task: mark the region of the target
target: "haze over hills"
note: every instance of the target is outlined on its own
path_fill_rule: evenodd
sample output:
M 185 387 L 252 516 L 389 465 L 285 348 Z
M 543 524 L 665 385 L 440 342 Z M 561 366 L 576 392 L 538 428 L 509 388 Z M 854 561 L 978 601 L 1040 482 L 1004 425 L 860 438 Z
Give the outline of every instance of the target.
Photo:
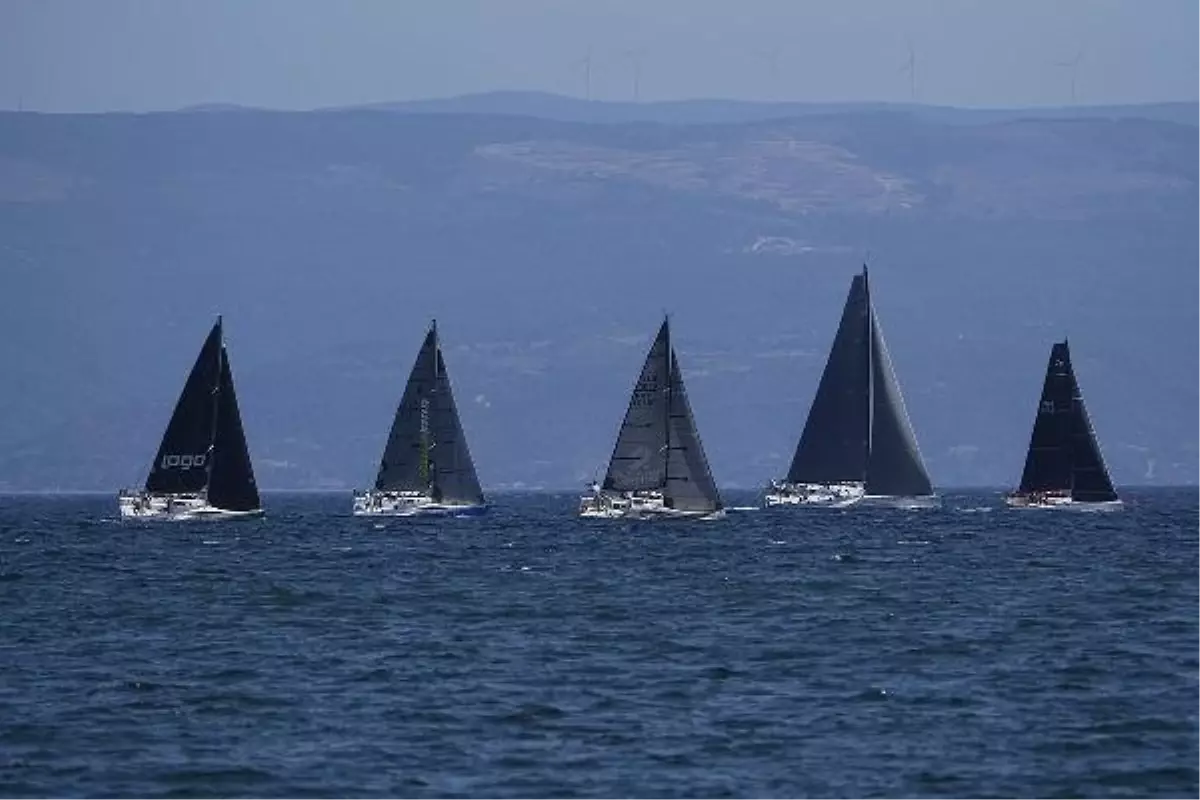
M 1093 422 L 1117 483 L 1194 483 L 1197 479 L 1197 104 L 998 112 L 924 108 L 795 108 L 788 104 L 600 104 L 548 96 L 499 94 L 388 108 L 289 113 L 211 108 L 205 113 L 0 116 L 0 490 L 107 489 L 140 482 L 201 340 L 216 313 L 224 313 L 242 410 L 260 484 L 268 488 L 346 488 L 371 481 L 395 405 L 429 317 L 437 316 L 462 416 L 482 480 L 489 487 L 572 487 L 602 470 L 644 351 L 665 309 L 671 312 L 692 406 L 720 484 L 756 487 L 785 469 L 816 386 L 851 276 L 869 252 L 876 303 L 922 449 L 936 485 L 1006 485 L 1018 478 L 1050 342 L 1068 334 Z
M 905 112 L 925 121 L 964 124 L 975 124 L 1023 119 L 1047 119 L 1138 118 L 1198 125 L 1198 106 L 1197 102 L 1168 102 L 1121 105 L 1054 106 L 1015 108 L 962 108 L 909 103 L 877 102 L 836 103 L 823 102 L 737 100 L 700 98 L 684 100 L 645 102 L 597 101 L 544 92 L 494 91 L 443 98 L 379 103 L 326 110 L 372 110 L 408 113 L 497 114 L 530 116 L 560 121 L 608 123 L 635 122 L 657 122 L 665 124 L 698 124 L 746 122 L 807 116 L 871 112 Z

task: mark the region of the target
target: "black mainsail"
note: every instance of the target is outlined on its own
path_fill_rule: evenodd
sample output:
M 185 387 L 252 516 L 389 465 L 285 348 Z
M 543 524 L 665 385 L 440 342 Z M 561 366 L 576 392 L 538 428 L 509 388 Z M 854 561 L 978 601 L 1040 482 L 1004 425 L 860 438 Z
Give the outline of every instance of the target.
M 870 398 L 871 372 L 870 309 L 865 273 L 853 277 L 836 336 L 787 476 L 790 483 L 816 483 L 861 482 L 865 480 L 870 444 L 871 407 Z
M 419 350 L 394 418 L 375 483 L 376 491 L 408 491 L 427 492 L 434 501 L 463 505 L 483 505 L 484 498 L 457 411 L 434 320 Z
M 1073 500 L 1083 502 L 1110 502 L 1118 499 L 1101 454 L 1071 362 L 1068 341 L 1053 344 L 1019 488 L 1020 493 L 1069 491 Z
M 231 511 L 251 511 L 259 508 L 260 502 L 243 429 L 226 348 L 223 342 L 222 320 L 219 316 L 203 345 L 174 409 L 145 485 L 146 492 L 157 494 L 206 494 L 209 505 Z
M 635 384 L 602 485 L 603 489 L 617 492 L 662 491 L 664 506 L 681 511 L 711 513 L 721 509 L 722 505 L 697 429 L 676 355 L 670 344 L 669 319 L 664 319 Z
M 932 494 L 932 487 L 916 441 L 871 298 L 866 266 L 861 273 L 853 277 L 836 336 L 787 476 L 787 482 L 822 484 L 862 482 L 868 495 L 893 496 L 924 496 Z

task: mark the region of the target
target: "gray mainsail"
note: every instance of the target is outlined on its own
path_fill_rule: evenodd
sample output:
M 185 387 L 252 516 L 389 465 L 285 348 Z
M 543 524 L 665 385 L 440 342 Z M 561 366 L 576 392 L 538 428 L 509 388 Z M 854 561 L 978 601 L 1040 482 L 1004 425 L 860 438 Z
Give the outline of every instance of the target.
M 435 321 L 431 326 L 418 353 L 396 412 L 375 483 L 375 489 L 381 491 L 427 491 L 435 500 L 471 504 L 482 504 L 484 500 L 459 417 L 441 350 Z
M 678 510 L 710 513 L 719 510 L 722 505 L 695 423 L 676 355 L 672 348 L 669 393 L 669 417 L 666 474 L 664 497 L 665 504 Z
M 865 486 L 866 495 L 917 497 L 932 494 L 932 485 L 921 456 L 896 378 L 877 317 L 871 309 L 872 418 L 870 447 Z
M 620 429 L 603 483 L 603 489 L 615 491 L 661 490 L 666 483 L 669 403 L 668 387 L 670 378 L 670 353 L 668 320 L 664 320 L 650 349 L 631 395 L 628 407 Z
M 787 475 L 787 481 L 794 483 L 860 482 L 865 480 L 869 445 L 870 408 L 870 379 L 869 303 L 865 274 L 854 276 L 846 301 L 839 326 L 801 436 Z

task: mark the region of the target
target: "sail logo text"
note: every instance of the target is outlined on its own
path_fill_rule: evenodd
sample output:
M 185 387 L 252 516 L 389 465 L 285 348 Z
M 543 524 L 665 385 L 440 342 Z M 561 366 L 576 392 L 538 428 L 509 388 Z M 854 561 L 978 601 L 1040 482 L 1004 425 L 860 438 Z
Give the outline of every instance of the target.
M 206 454 L 186 454 L 182 455 L 176 454 L 169 454 L 162 457 L 160 466 L 165 469 L 177 468 L 186 469 L 204 467 L 206 460 Z

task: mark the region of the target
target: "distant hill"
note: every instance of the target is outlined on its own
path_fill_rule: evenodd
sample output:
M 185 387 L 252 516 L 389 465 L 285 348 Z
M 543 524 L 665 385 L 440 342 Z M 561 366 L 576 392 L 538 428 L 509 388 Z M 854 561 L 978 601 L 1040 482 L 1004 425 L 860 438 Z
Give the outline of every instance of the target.
M 670 310 L 691 399 L 714 471 L 722 485 L 757 486 L 786 467 L 816 385 L 851 275 L 869 254 L 879 313 L 923 452 L 937 484 L 1001 485 L 1017 479 L 1050 342 L 1067 334 L 1102 447 L 1118 483 L 1197 481 L 1197 126 L 1184 123 L 1129 114 L 1040 119 L 1024 114 L 962 124 L 911 110 L 855 108 L 726 122 L 689 120 L 687 106 L 665 120 L 582 122 L 512 111 L 501 113 L 392 113 L 378 110 L 80 115 L 0 113 L 0 489 L 108 489 L 141 479 L 189 367 L 215 313 L 224 313 L 244 420 L 261 485 L 270 488 L 348 488 L 371 480 L 400 390 L 428 320 L 437 316 L 465 426 L 483 483 L 492 487 L 573 487 L 603 468 L 639 362 L 664 310 Z

